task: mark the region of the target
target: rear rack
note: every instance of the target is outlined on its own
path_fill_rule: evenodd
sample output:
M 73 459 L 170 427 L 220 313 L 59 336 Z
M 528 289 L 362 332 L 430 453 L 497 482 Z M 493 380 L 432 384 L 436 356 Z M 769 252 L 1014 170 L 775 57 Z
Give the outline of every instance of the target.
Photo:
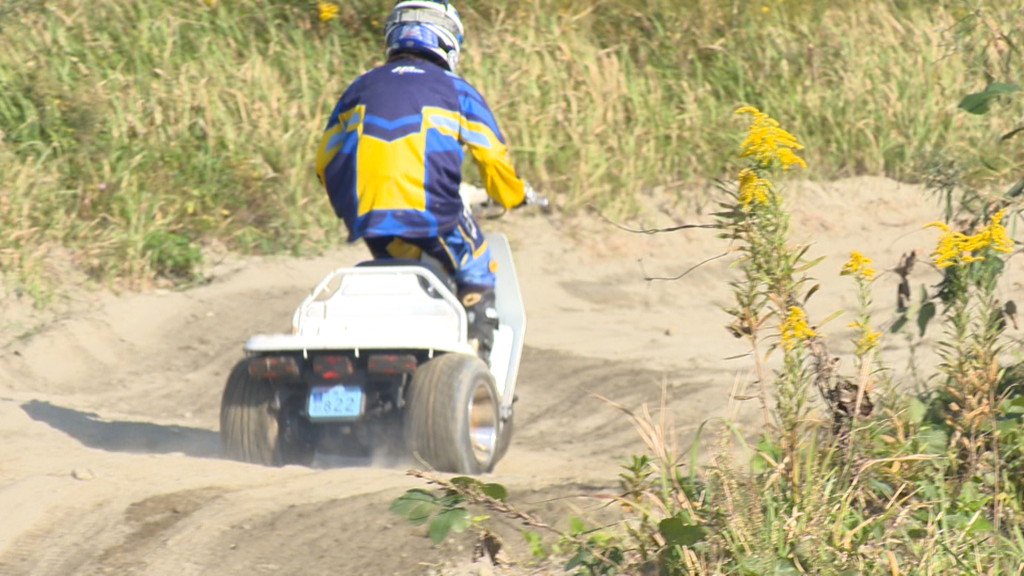
M 465 309 L 439 278 L 427 268 L 417 265 L 376 265 L 339 268 L 326 275 L 299 305 L 293 314 L 291 334 L 253 335 L 246 344 L 247 351 L 260 352 L 280 350 L 369 349 L 421 349 L 473 353 L 466 336 L 467 320 Z

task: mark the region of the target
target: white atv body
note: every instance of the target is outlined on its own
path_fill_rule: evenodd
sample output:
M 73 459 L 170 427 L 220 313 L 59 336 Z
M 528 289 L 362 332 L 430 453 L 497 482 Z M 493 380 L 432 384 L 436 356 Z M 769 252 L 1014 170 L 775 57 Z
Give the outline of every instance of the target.
M 442 471 L 470 474 L 489 472 L 506 451 L 511 440 L 516 378 L 523 347 L 526 317 L 508 242 L 503 235 L 486 236 L 497 267 L 496 305 L 499 323 L 488 363 L 481 360 L 467 339 L 467 313 L 453 292 L 450 278 L 418 262 L 376 261 L 331 271 L 294 310 L 291 333 L 252 335 L 245 344 L 246 357 L 234 368 L 225 388 L 221 410 L 221 436 L 229 457 L 270 465 L 311 464 L 317 453 L 364 457 L 382 450 L 411 456 L 418 465 Z

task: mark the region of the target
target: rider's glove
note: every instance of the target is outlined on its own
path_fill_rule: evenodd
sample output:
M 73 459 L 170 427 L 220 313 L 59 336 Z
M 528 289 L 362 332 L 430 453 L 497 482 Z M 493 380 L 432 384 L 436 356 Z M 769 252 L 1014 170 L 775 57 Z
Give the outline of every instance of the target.
M 547 198 L 540 196 L 529 183 L 524 181 L 524 198 L 522 203 L 516 207 L 522 207 L 528 205 L 536 205 L 542 207 L 548 207 L 548 202 Z

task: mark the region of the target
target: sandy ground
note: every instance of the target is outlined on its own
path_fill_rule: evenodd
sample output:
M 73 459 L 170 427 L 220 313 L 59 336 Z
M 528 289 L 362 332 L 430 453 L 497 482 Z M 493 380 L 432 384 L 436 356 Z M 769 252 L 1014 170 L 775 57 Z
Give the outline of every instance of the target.
M 211 283 L 191 290 L 120 294 L 82 292 L 72 298 L 67 312 L 54 316 L 27 311 L 11 298 L 3 303 L 0 373 L 0 574 L 44 576 L 95 575 L 211 576 L 275 574 L 424 575 L 448 565 L 450 574 L 494 573 L 490 567 L 470 564 L 472 539 L 461 535 L 433 548 L 422 530 L 387 512 L 390 502 L 409 488 L 424 485 L 402 467 L 317 465 L 276 469 L 228 461 L 221 456 L 217 421 L 222 387 L 249 334 L 286 330 L 294 306 L 327 270 L 365 258 L 358 244 L 312 259 L 228 258 L 210 265 Z M 628 420 L 596 394 L 633 409 L 660 406 L 664 394 L 677 443 L 687 446 L 701 422 L 727 417 L 752 434 L 761 422 L 757 406 L 730 398 L 750 381 L 743 342 L 729 336 L 722 307 L 731 304 L 729 258 L 714 259 L 729 247 L 709 229 L 650 235 L 624 232 L 591 213 L 570 218 L 535 213 L 515 213 L 483 225 L 510 237 L 529 317 L 516 416 L 517 429 L 510 451 L 489 479 L 507 485 L 514 503 L 533 512 L 586 514 L 598 505 L 584 495 L 614 491 L 620 463 L 644 448 Z M 873 258 L 880 273 L 876 286 L 876 319 L 891 322 L 898 278 L 888 272 L 909 249 L 927 256 L 938 234 L 921 226 L 938 218 L 938 207 L 921 189 L 882 179 L 862 178 L 821 185 L 789 185 L 795 240 L 811 243 L 810 254 L 825 260 L 811 272 L 823 285 L 809 307 L 814 319 L 855 304 L 852 281 L 837 274 L 853 249 Z M 712 222 L 712 204 L 702 210 L 652 198 L 646 216 L 623 224 L 638 228 Z M 538 573 L 512 525 L 507 551 L 522 573 Z M 846 317 L 825 326 L 834 352 L 848 351 Z M 898 375 L 905 373 L 905 345 L 895 336 L 885 348 Z M 913 278 L 914 287 L 935 281 L 935 272 L 920 264 Z M 676 281 L 645 281 L 645 275 L 673 277 L 710 258 L 709 262 Z M 1011 277 L 1020 277 L 1017 260 L 1011 260 Z M 1007 299 L 1019 285 L 1007 282 Z

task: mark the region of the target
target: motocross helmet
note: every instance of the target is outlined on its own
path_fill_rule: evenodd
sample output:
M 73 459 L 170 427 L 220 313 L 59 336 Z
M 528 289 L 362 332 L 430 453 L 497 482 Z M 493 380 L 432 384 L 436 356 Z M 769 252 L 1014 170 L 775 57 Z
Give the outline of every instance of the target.
M 458 13 L 454 6 L 446 0 L 401 0 L 394 6 L 387 19 L 384 30 L 387 56 L 402 52 L 417 53 L 444 63 L 450 71 L 454 72 L 458 63 L 463 35 L 463 26 Z

